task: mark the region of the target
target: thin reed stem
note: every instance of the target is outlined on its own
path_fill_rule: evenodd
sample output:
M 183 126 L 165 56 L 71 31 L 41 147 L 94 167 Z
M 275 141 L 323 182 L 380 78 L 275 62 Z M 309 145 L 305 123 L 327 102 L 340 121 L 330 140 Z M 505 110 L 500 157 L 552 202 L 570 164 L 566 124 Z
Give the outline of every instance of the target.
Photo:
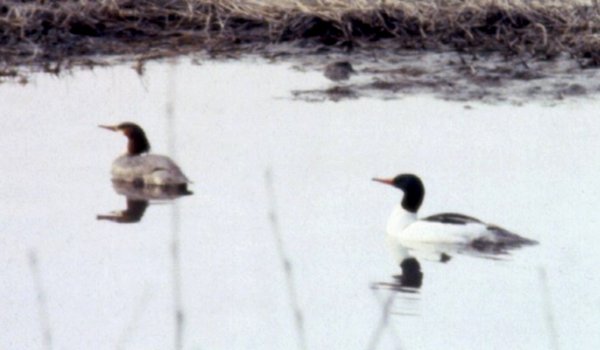
M 43 342 L 45 350 L 52 350 L 53 347 L 52 342 L 52 338 L 50 322 L 47 304 L 47 297 L 43 285 L 39 267 L 37 254 L 33 250 L 29 252 L 29 265 L 33 280 L 35 290 L 38 309 L 38 314 L 40 325 L 42 332 Z
M 285 278 L 288 293 L 290 310 L 292 310 L 297 337 L 297 341 L 298 349 L 302 350 L 307 349 L 304 325 L 303 314 L 298 301 L 297 293 L 293 275 L 293 269 L 291 261 L 286 253 L 279 223 L 277 212 L 277 207 L 275 191 L 273 182 L 273 178 L 270 168 L 265 173 L 265 184 L 270 206 L 268 215 L 278 255 Z
M 538 273 L 540 284 L 544 309 L 545 320 L 549 335 L 550 345 L 550 349 L 555 350 L 560 350 L 558 336 L 552 303 L 550 289 L 548 283 L 547 272 L 545 267 L 540 266 L 538 269 Z
M 174 349 L 179 350 L 183 348 L 184 322 L 184 310 L 182 302 L 182 293 L 181 288 L 182 283 L 180 253 L 180 248 L 179 209 L 177 203 L 173 203 L 172 209 L 171 228 L 172 233 L 171 248 L 172 266 L 173 310 L 175 326 L 174 343 Z M 172 60 L 168 73 L 167 79 L 165 112 L 167 124 L 167 134 L 169 154 L 174 158 L 176 157 L 175 136 L 175 124 L 176 82 L 177 62 Z
M 402 349 L 400 337 L 395 330 L 390 324 L 389 320 L 395 300 L 397 296 L 397 292 L 392 290 L 384 301 L 381 297 L 380 298 L 378 289 L 373 289 L 373 294 L 381 306 L 381 313 L 380 320 L 375 329 L 367 347 L 367 350 L 373 350 L 377 349 L 385 330 L 388 329 L 395 343 L 395 349 L 398 350 Z

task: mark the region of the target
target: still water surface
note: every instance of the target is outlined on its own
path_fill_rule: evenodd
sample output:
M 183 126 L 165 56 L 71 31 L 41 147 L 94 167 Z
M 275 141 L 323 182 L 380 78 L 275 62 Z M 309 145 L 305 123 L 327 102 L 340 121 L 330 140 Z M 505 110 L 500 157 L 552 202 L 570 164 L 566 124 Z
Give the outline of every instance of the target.
M 0 349 L 42 349 L 49 341 L 54 349 L 174 349 L 221 349 L 327 349 L 600 349 L 600 215 L 600 101 L 582 100 L 549 107 L 533 102 L 522 107 L 445 102 L 428 96 L 409 96 L 396 100 L 363 99 L 340 102 L 311 103 L 289 99 L 291 90 L 322 88 L 330 84 L 318 73 L 300 73 L 287 65 L 248 61 L 194 65 L 183 61 L 177 64 L 151 64 L 141 79 L 130 66 L 76 72 L 64 77 L 37 75 L 27 86 L 0 84 L 0 162 L 3 168 L 0 183 Z M 446 263 L 421 259 L 422 287 L 399 292 L 372 286 L 391 282 L 400 271 L 384 245 L 385 220 L 401 193 L 369 181 L 374 176 L 392 176 L 402 172 L 415 172 L 423 178 L 428 193 L 421 211 L 425 215 L 448 211 L 468 214 L 501 225 L 541 243 L 493 259 L 457 254 Z M 126 199 L 111 188 L 109 170 L 111 161 L 125 149 L 125 138 L 95 127 L 126 120 L 136 121 L 145 128 L 155 152 L 173 156 L 193 182 L 193 196 L 151 202 L 138 223 L 124 224 L 97 220 L 95 216 L 126 208 Z M 176 304 L 181 304 L 183 319 L 179 338 L 174 314 Z M 275 211 L 275 226 L 268 218 Z

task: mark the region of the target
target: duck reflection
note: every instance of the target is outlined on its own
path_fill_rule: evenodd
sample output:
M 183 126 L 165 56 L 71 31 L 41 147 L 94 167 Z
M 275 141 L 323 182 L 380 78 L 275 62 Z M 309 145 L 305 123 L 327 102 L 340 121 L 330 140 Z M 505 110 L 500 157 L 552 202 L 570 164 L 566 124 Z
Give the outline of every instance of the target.
M 139 200 L 135 199 L 127 198 L 126 202 L 127 206 L 125 210 L 114 211 L 108 214 L 101 214 L 97 215 L 97 220 L 105 220 L 112 221 L 118 223 L 135 223 L 140 221 L 144 214 L 150 202 L 146 200 Z
M 125 182 L 113 181 L 113 187 L 116 193 L 126 197 L 126 209 L 122 210 L 117 210 L 107 214 L 101 214 L 97 215 L 97 220 L 105 220 L 123 224 L 128 223 L 135 223 L 140 222 L 145 212 L 151 201 L 168 201 L 173 200 L 179 197 L 192 194 L 192 192 L 169 187 L 149 186 L 138 186 L 134 184 Z
M 391 276 L 390 281 L 378 282 L 372 285 L 373 295 L 381 307 L 381 316 L 373 331 L 368 349 L 377 349 L 386 334 L 394 343 L 397 348 L 403 348 L 398 331 L 395 328 L 394 322 L 390 322 L 391 316 L 414 317 L 420 315 L 421 289 L 424 282 L 424 274 L 421 263 L 423 261 L 428 261 L 436 263 L 450 263 L 455 255 L 466 255 L 478 258 L 498 260 L 506 260 L 512 251 L 526 245 L 488 244 L 477 243 L 467 244 L 448 244 L 398 240 L 397 238 L 388 236 L 387 245 L 400 268 L 401 274 Z
M 415 257 L 407 256 L 400 262 L 401 274 L 392 276 L 392 281 L 375 283 L 372 287 L 375 297 L 381 306 L 381 317 L 374 330 L 369 343 L 368 349 L 377 349 L 386 331 L 395 343 L 395 348 L 399 349 L 403 348 L 398 333 L 390 319 L 391 315 L 417 316 L 421 313 L 418 310 L 420 301 L 419 290 L 423 281 L 423 275 L 420 262 Z
M 419 261 L 414 257 L 408 257 L 400 262 L 401 274 L 392 276 L 392 281 L 388 282 L 380 282 L 373 285 L 373 289 L 388 289 L 397 292 L 416 293 L 419 288 L 421 287 L 423 279 L 423 275 Z
M 403 273 L 399 276 L 394 276 L 398 281 L 400 286 L 405 287 L 420 288 L 422 284 L 423 275 L 420 264 L 416 258 L 410 257 L 403 260 L 400 265 Z
M 469 243 L 442 243 L 424 242 L 408 240 L 400 240 L 395 237 L 388 236 L 386 243 L 392 255 L 401 267 L 402 263 L 407 259 L 412 257 L 424 260 L 435 262 L 446 263 L 452 260 L 455 255 L 464 255 L 477 258 L 492 260 L 506 260 L 510 258 L 510 254 L 514 251 L 530 244 L 512 244 L 500 243 L 480 242 L 476 241 Z

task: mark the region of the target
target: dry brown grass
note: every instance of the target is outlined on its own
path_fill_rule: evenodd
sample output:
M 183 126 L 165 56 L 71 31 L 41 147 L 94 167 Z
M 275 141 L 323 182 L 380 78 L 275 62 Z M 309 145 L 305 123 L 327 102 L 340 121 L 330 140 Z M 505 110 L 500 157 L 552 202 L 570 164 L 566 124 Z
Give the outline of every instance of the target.
M 0 2 L 0 61 L 8 65 L 38 64 L 92 56 L 132 54 L 159 57 L 200 50 L 219 52 L 231 50 L 255 50 L 267 44 L 295 43 L 303 47 L 327 46 L 350 50 L 385 43 L 391 48 L 408 49 L 451 49 L 470 52 L 495 51 L 518 56 L 526 55 L 546 59 L 565 53 L 580 60 L 583 65 L 600 66 L 600 7 L 596 1 L 512 0 L 400 0 L 393 1 L 341 0 L 270 1 L 242 0 L 125 0 L 23 1 L 9 0 Z

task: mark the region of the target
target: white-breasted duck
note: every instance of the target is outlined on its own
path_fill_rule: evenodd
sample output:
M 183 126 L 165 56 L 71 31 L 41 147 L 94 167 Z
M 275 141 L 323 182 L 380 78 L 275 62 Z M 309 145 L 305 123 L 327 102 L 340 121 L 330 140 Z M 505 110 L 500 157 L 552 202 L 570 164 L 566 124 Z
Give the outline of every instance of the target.
M 423 183 L 415 174 L 401 174 L 393 178 L 387 179 L 373 178 L 374 181 L 393 186 L 403 191 L 404 195 L 401 202 L 395 206 L 388 221 L 386 230 L 389 237 L 402 241 L 413 241 L 437 243 L 448 243 L 467 244 L 485 249 L 491 245 L 518 246 L 538 243 L 532 240 L 522 237 L 498 226 L 485 223 L 475 218 L 460 214 L 452 213 L 443 213 L 419 219 L 417 213 L 424 199 L 425 191 Z
M 123 133 L 128 139 L 127 152 L 113 161 L 111 172 L 113 181 L 130 183 L 141 186 L 154 186 L 174 188 L 187 193 L 187 184 L 190 182 L 173 160 L 168 157 L 160 155 L 149 154 L 150 148 L 150 144 L 143 129 L 137 124 L 130 122 L 124 122 L 115 126 L 99 125 L 99 127 L 113 131 Z

